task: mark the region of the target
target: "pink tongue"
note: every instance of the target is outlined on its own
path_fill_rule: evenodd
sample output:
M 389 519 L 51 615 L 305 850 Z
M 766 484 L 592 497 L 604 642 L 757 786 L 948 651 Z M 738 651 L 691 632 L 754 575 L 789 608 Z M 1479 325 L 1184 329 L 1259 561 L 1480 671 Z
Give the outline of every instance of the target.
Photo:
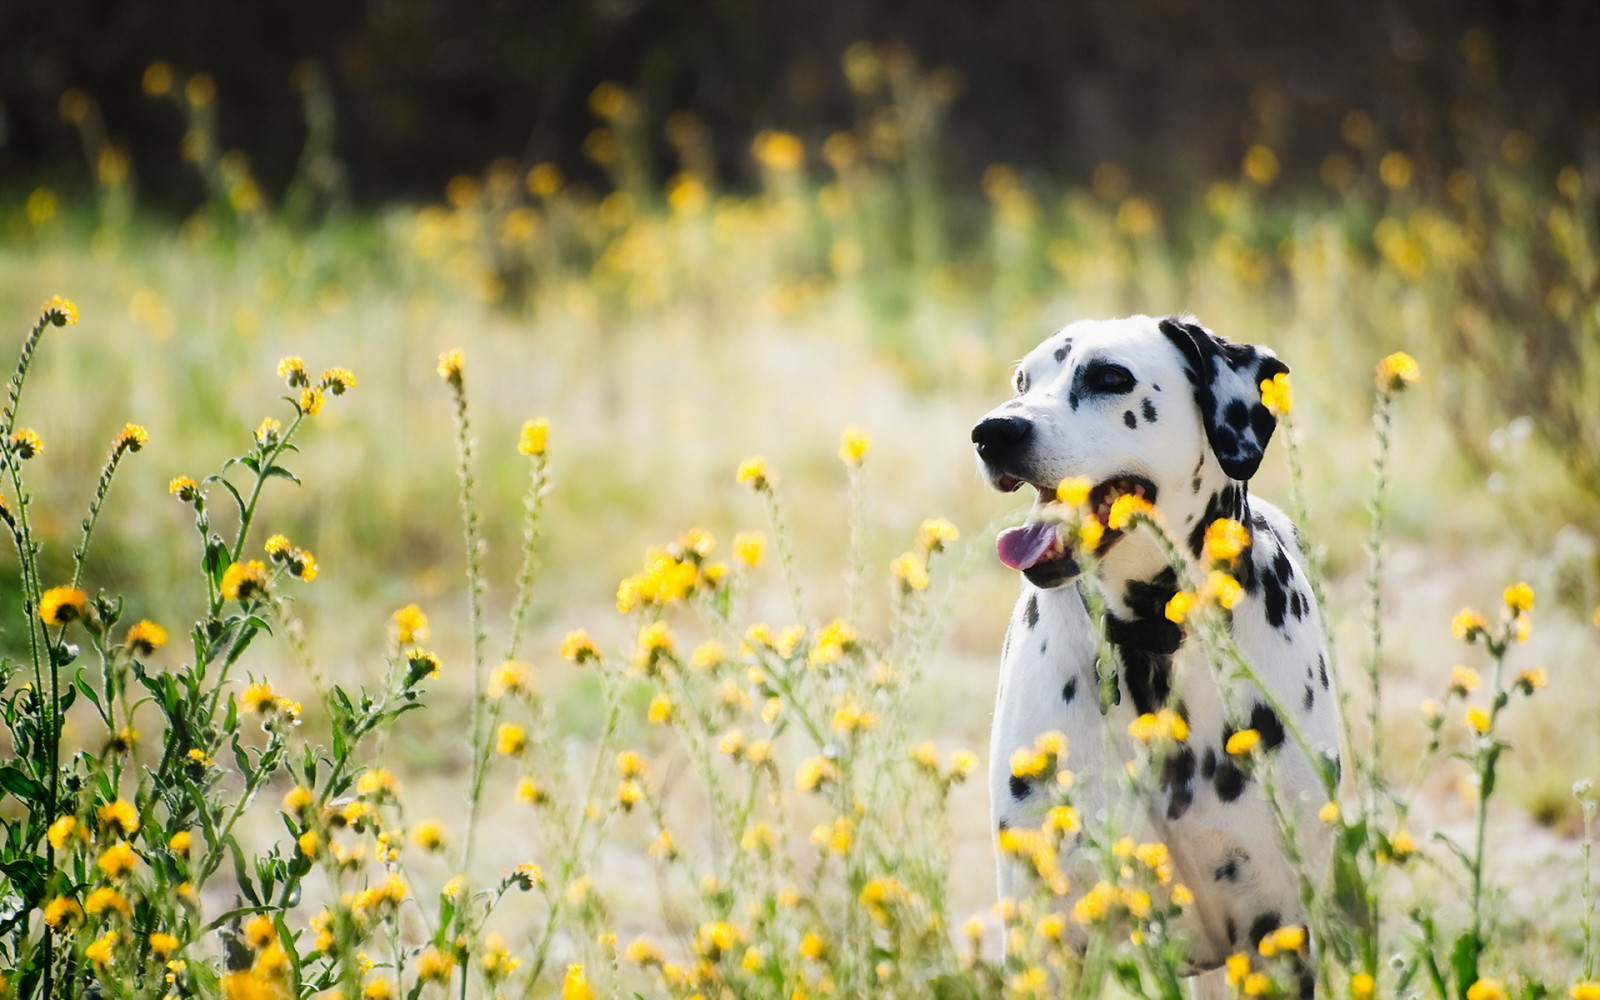
M 1003 564 L 1014 570 L 1026 570 L 1034 566 L 1050 547 L 1057 535 L 1057 524 L 1044 522 L 1007 529 L 999 534 L 997 541 L 997 554 Z

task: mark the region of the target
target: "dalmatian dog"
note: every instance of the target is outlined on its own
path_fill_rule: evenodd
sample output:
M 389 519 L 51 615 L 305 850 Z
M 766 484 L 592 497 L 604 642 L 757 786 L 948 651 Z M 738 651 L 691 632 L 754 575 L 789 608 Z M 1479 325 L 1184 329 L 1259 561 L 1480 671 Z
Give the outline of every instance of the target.
M 1067 735 L 1074 803 L 1085 818 L 1118 808 L 1119 774 L 1142 751 L 1126 731 L 1136 716 L 1171 707 L 1187 722 L 1188 734 L 1149 775 L 1132 809 L 1140 835 L 1166 843 L 1179 880 L 1195 895 L 1180 926 L 1188 941 L 1188 975 L 1218 968 L 1232 953 L 1249 952 L 1277 927 L 1306 923 L 1299 878 L 1257 772 L 1224 750 L 1231 734 L 1249 728 L 1260 734 L 1257 753 L 1270 759 L 1275 797 L 1294 818 L 1296 853 L 1310 872 L 1324 872 L 1332 849 L 1325 826 L 1315 815 L 1326 799 L 1316 755 L 1338 767 L 1338 711 L 1319 617 L 1292 522 L 1247 490 L 1277 422 L 1261 398 L 1260 384 L 1289 369 L 1269 349 L 1228 342 L 1187 318 L 1074 322 L 1023 357 L 1014 374 L 1014 395 L 977 422 L 971 434 L 983 475 L 1000 492 L 1034 488 L 1039 496 L 1026 524 L 1000 533 L 998 558 L 1022 575 L 1021 594 L 1006 632 L 991 746 L 990 785 L 994 829 L 1037 827 L 1049 802 L 1048 790 L 1011 771 L 1012 755 L 1052 729 Z M 1105 525 L 1113 499 L 1130 492 L 1152 502 L 1169 536 L 1199 559 L 1207 525 L 1230 517 L 1246 527 L 1252 539 L 1232 570 L 1243 593 L 1229 613 L 1230 635 L 1272 697 L 1245 681 L 1227 681 L 1184 627 L 1164 615 L 1178 579 L 1150 531 L 1106 531 L 1095 553 L 1115 690 L 1103 713 L 1096 636 L 1080 567 L 1050 511 L 1059 481 L 1082 476 L 1093 484 L 1087 510 Z M 1001 897 L 1014 897 L 1022 874 L 1015 861 L 1000 856 Z M 1221 994 L 1220 970 L 1196 981 L 1200 996 Z M 1314 985 L 1306 964 L 1299 987 L 1308 994 Z

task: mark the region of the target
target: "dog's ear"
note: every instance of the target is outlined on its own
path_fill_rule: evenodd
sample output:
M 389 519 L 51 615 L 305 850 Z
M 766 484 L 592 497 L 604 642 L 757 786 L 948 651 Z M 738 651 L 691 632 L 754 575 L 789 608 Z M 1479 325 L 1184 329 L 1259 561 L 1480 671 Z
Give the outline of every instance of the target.
M 1185 319 L 1163 319 L 1158 326 L 1184 357 L 1196 402 L 1213 453 L 1229 478 L 1242 481 L 1250 479 L 1258 469 L 1266 447 L 1276 427 L 1276 418 L 1262 402 L 1260 384 L 1290 370 L 1269 348 L 1232 343 Z

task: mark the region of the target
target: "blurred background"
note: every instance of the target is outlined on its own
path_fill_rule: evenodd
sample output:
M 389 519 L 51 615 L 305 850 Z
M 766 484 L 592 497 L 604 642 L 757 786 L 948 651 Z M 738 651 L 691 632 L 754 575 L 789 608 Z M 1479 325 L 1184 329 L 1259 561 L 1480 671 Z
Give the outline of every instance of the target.
M 91 557 L 90 578 L 180 634 L 199 603 L 198 544 L 166 481 L 217 470 L 265 415 L 285 416 L 273 365 L 287 353 L 356 371 L 358 391 L 328 403 L 292 466 L 306 485 L 272 484 L 264 526 L 316 552 L 324 574 L 303 593 L 300 628 L 332 677 L 372 676 L 390 610 L 416 600 L 433 615 L 440 653 L 461 663 L 467 645 L 449 401 L 433 369 L 440 350 L 466 350 L 497 607 L 509 603 L 526 470 L 514 446 L 523 419 L 549 416 L 555 477 L 536 604 L 537 662 L 569 696 L 563 720 L 580 737 L 594 710 L 553 654 L 567 628 L 621 637 L 611 595 L 644 549 L 697 524 L 722 538 L 765 523 L 760 503 L 733 482 L 739 460 L 760 452 L 776 470 L 814 615 L 841 611 L 848 503 L 835 448 L 846 424 L 872 435 L 866 471 L 875 622 L 887 620 L 889 563 L 926 516 L 950 516 L 963 532 L 921 718 L 948 742 L 983 746 L 997 649 L 1015 584 L 992 557 L 992 530 L 1022 517 L 1015 499 L 987 494 L 973 471 L 968 428 L 1005 394 L 1010 364 L 1051 330 L 1080 317 L 1189 311 L 1227 338 L 1272 345 L 1295 369 L 1295 425 L 1310 506 L 1304 529 L 1326 568 L 1345 677 L 1360 669 L 1373 362 L 1395 349 L 1417 356 L 1424 379 L 1401 400 L 1393 465 L 1385 670 L 1392 680 L 1390 753 L 1403 762 L 1425 739 L 1415 708 L 1471 650 L 1449 645 L 1448 617 L 1464 603 L 1493 608 L 1503 585 L 1525 577 L 1539 590 L 1538 623 L 1521 665 L 1546 665 L 1559 694 L 1517 720 L 1517 827 L 1530 867 L 1575 851 L 1571 781 L 1600 770 L 1600 695 L 1592 682 L 1600 576 L 1600 367 L 1596 195 L 1600 181 L 1600 6 L 1585 2 L 1176 3 L 1171 0 L 963 3 L 410 2 L 243 4 L 63 1 L 0 4 L 0 311 L 20 340 L 40 300 L 62 293 L 81 307 L 82 325 L 47 333 L 21 413 L 47 447 L 28 469 L 36 518 L 62 571 L 110 438 L 128 419 L 148 426 L 152 444 L 124 464 Z M 1439 824 L 1458 822 L 1473 791 L 1446 774 L 1427 790 Z M 447 739 L 405 746 L 449 782 L 461 757 Z M 976 825 L 966 838 L 973 900 L 988 892 L 986 840 Z M 442 734 L 466 716 L 465 693 L 442 691 L 430 716 Z M 1281 505 L 1289 487 L 1279 445 L 1255 487 Z M 288 651 L 251 669 L 293 675 Z M 787 615 L 772 566 L 773 621 Z

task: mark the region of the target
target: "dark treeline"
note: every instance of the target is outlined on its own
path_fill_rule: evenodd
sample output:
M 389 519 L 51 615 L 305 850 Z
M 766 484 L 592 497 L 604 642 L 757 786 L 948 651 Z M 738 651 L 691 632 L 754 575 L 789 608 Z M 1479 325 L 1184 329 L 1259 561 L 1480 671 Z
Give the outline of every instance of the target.
M 177 157 L 184 124 L 176 106 L 143 94 L 140 77 L 152 61 L 168 61 L 179 78 L 202 71 L 214 78 L 220 143 L 245 151 L 266 190 L 279 191 L 295 171 L 307 134 L 301 92 L 315 79 L 332 101 L 336 154 L 359 201 L 435 196 L 448 178 L 504 156 L 526 164 L 550 159 L 582 176 L 582 140 L 595 123 L 585 98 L 600 81 L 615 80 L 634 91 L 653 136 L 671 111 L 692 108 L 706 121 L 722 179 L 737 184 L 749 176 L 749 136 L 764 126 L 792 129 L 812 148 L 831 131 L 860 121 L 861 108 L 841 69 L 841 54 L 854 42 L 898 45 L 924 71 L 951 66 L 960 91 L 940 134 L 940 162 L 953 177 L 973 176 L 994 160 L 1075 176 L 1108 159 L 1125 165 L 1140 186 L 1169 191 L 1236 168 L 1241 150 L 1258 140 L 1272 145 L 1289 172 L 1314 165 L 1339 139 L 1339 121 L 1352 108 L 1373 114 L 1381 139 L 1441 171 L 1458 160 L 1465 141 L 1514 128 L 1533 136 L 1539 158 L 1561 163 L 1587 155 L 1600 131 L 1600 4 L 1589 0 L 1354 0 L 1301 4 L 1264 0 L 1027 0 L 989 5 L 960 0 L 348 0 L 219 3 L 214 0 L 0 0 L 0 185 L 87 186 L 91 171 L 57 104 L 74 86 L 94 98 L 108 135 L 131 153 L 144 197 L 181 206 L 199 194 L 199 182 Z M 660 169 L 672 168 L 660 142 Z

